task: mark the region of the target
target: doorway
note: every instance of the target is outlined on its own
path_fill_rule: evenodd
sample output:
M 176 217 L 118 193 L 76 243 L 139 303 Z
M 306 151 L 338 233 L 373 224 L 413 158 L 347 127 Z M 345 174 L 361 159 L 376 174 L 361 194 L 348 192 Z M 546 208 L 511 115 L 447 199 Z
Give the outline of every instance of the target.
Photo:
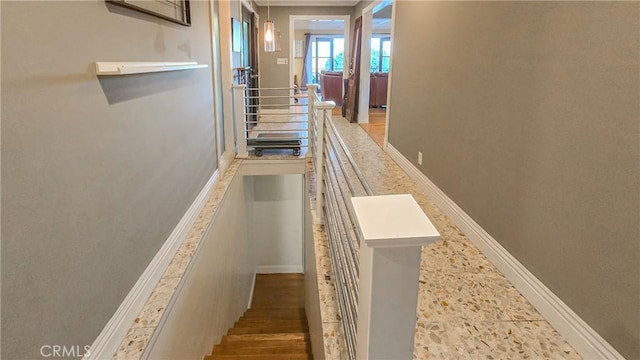
M 385 0 L 373 4 L 363 10 L 362 37 L 363 35 L 359 85 L 362 90 L 358 97 L 358 107 L 362 110 L 357 113 L 357 121 L 360 125 L 380 147 L 384 148 L 388 132 L 387 102 L 389 90 L 391 67 L 392 30 L 393 4 L 392 0 Z
M 257 113 L 251 109 L 256 109 L 259 104 L 258 92 L 259 84 L 258 53 L 257 49 L 258 43 L 258 23 L 256 14 L 242 4 L 242 22 L 241 26 L 242 30 L 241 67 L 238 76 L 238 82 L 246 84 L 247 104 L 247 118 L 248 124 L 256 124 L 257 120 Z
M 350 15 L 289 15 L 289 21 L 290 67 L 289 72 L 291 84 L 295 84 L 305 92 L 307 84 L 318 84 L 320 95 L 326 100 L 331 100 L 338 104 L 342 103 L 343 93 L 342 79 L 346 77 L 346 73 L 349 60 L 349 41 Z M 325 85 L 323 94 L 322 78 L 324 73 L 329 73 L 333 76 L 330 80 L 331 84 Z

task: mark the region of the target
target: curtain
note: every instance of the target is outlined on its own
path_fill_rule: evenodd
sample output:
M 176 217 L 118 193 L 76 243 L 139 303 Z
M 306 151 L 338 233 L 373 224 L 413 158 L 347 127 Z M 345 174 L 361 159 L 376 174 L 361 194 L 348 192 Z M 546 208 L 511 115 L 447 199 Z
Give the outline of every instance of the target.
M 310 47 L 311 47 L 311 43 L 310 39 L 311 35 L 310 33 L 305 33 L 305 51 L 303 63 L 303 68 L 301 78 L 301 88 L 306 88 L 306 85 L 310 83 L 311 79 L 309 75 L 311 74 L 311 63 L 312 63 Z

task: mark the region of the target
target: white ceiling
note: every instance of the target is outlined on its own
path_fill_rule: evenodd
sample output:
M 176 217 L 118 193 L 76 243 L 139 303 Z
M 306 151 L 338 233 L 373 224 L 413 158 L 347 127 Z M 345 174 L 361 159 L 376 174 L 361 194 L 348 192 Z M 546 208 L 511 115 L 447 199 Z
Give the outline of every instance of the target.
M 271 6 L 354 6 L 361 0 L 255 0 L 258 6 L 267 6 L 268 4 Z

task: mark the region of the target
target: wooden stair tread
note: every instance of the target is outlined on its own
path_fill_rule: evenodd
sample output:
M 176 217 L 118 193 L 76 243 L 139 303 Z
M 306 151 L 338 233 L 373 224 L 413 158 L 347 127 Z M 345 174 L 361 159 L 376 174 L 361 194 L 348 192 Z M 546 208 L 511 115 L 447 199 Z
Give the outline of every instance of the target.
M 265 318 L 281 319 L 288 318 L 306 318 L 306 315 L 303 310 L 302 312 L 293 311 L 286 309 L 260 309 L 256 308 L 251 311 L 247 311 L 240 319 Z
M 243 319 L 235 324 L 236 327 L 250 327 L 259 326 L 257 327 L 266 326 L 272 326 L 276 327 L 281 326 L 307 326 L 307 322 L 306 319 Z
M 233 328 L 229 330 L 228 334 L 232 335 L 245 334 L 259 334 L 280 333 L 284 333 L 291 332 L 289 333 L 302 332 L 307 332 L 309 329 L 302 327 L 298 326 L 294 327 L 280 327 L 276 328 L 267 326 L 263 327 L 239 328 Z
M 255 346 L 240 346 L 236 344 L 226 346 L 222 345 L 214 347 L 212 355 L 227 355 L 236 354 L 240 355 L 245 354 L 307 354 L 307 346 L 305 343 L 291 344 L 281 344 L 268 345 L 266 344 L 263 345 L 259 344 L 252 344 Z
M 234 342 L 239 341 L 237 342 L 252 341 L 256 342 L 263 341 L 289 341 L 291 342 L 304 341 L 308 340 L 309 336 L 308 334 L 300 332 L 301 333 L 281 333 L 259 334 L 246 334 L 228 335 L 224 336 L 222 340 L 222 344 L 227 343 Z
M 231 346 L 241 348 L 255 348 L 262 347 L 266 348 L 286 346 L 290 346 L 297 347 L 301 346 L 303 347 L 307 344 L 304 342 L 308 339 L 304 339 L 298 340 L 263 340 L 259 341 L 251 340 L 240 340 L 229 342 L 222 341 L 221 343 L 215 347 L 221 346 L 222 348 Z
M 220 344 L 213 347 L 211 355 L 204 358 L 209 360 L 224 359 L 254 359 L 269 360 L 273 359 L 286 360 L 312 359 L 309 331 L 304 306 L 304 274 L 257 274 L 251 307 L 247 310 L 221 340 Z
M 303 354 L 270 354 L 272 355 L 264 354 L 254 354 L 250 355 L 214 355 L 208 356 L 203 359 L 208 360 L 214 360 L 219 359 L 223 360 L 228 359 L 236 359 L 243 360 L 241 359 L 252 360 L 304 360 L 313 359 L 311 355 Z

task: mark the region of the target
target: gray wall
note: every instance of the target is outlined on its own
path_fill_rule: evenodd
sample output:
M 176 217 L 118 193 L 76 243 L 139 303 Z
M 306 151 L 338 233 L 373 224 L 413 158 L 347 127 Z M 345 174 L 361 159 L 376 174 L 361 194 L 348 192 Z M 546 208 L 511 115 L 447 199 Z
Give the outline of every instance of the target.
M 270 175 L 254 176 L 254 195 L 251 207 L 251 212 L 247 218 L 252 219 L 250 233 L 251 244 L 255 252 L 256 273 L 283 272 L 301 272 L 303 264 L 303 205 L 302 201 L 303 187 L 302 175 L 296 174 L 288 174 L 286 175 Z
M 93 62 L 98 61 L 193 61 L 210 64 L 209 6 L 206 2 L 192 1 L 192 27 L 186 27 L 134 12 L 108 8 L 104 1 L 2 2 L 1 16 L 2 74 L 2 284 L 2 359 L 39 358 L 41 345 L 85 346 L 92 343 L 216 168 L 211 73 L 210 68 L 186 71 L 96 78 Z
M 640 167 L 639 115 L 640 111 L 640 3 L 632 2 L 418 2 L 399 1 L 397 7 L 390 108 L 389 141 L 553 291 L 628 359 L 640 359 Z M 417 165 L 417 151 L 423 152 L 423 166 Z
M 263 30 L 264 23 L 267 19 L 267 7 L 259 7 L 258 11 L 260 19 L 260 37 L 259 41 L 260 55 L 260 86 L 264 88 L 275 88 L 290 87 L 294 84 L 289 84 L 289 65 L 277 65 L 277 58 L 285 58 L 289 59 L 289 15 L 353 15 L 353 7 L 327 7 L 305 6 L 296 7 L 278 6 L 272 6 L 270 9 L 271 20 L 275 22 L 276 29 L 280 31 L 282 43 L 280 52 L 265 53 L 263 43 Z
M 142 358 L 154 360 L 165 359 L 188 359 L 199 360 L 210 354 L 214 345 L 219 343 L 221 339 L 247 309 L 250 299 L 254 277 L 255 253 L 249 238 L 251 227 L 247 226 L 245 219 L 250 215 L 254 196 L 254 184 L 253 177 L 235 175 L 224 195 L 185 272 L 167 309 L 161 324 L 152 336 Z

